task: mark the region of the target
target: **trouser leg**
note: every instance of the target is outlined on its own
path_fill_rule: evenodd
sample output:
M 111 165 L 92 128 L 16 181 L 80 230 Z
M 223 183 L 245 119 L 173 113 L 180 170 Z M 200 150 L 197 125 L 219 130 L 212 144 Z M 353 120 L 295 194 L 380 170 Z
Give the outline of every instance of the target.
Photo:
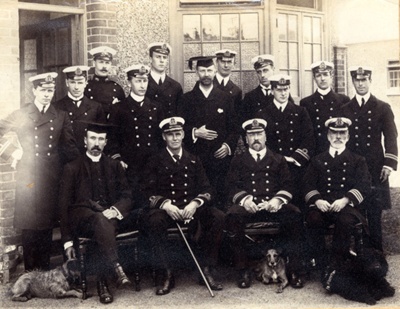
M 22 243 L 24 250 L 24 262 L 25 270 L 30 271 L 36 269 L 48 270 L 50 267 L 50 257 L 52 241 L 52 229 L 38 230 L 25 230 L 25 228 L 22 232 Z

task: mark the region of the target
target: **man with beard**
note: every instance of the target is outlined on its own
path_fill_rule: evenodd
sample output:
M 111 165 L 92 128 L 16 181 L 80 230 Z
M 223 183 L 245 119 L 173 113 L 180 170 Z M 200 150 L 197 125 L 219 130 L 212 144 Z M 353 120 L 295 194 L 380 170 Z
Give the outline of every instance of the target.
M 334 65 L 333 63 L 326 61 L 319 61 L 312 64 L 311 68 L 314 80 L 317 85 L 317 89 L 315 93 L 301 100 L 299 105 L 306 108 L 313 123 L 315 140 L 316 142 L 316 149 L 315 154 L 318 154 L 328 149 L 329 143 L 326 137 L 326 128 L 324 124 L 328 119 L 339 115 L 341 106 L 350 100 L 347 96 L 335 93 L 332 89 L 332 85 Z
M 107 116 L 109 115 L 111 106 L 125 99 L 125 93 L 121 86 L 109 78 L 113 57 L 117 51 L 107 46 L 101 46 L 92 49 L 88 52 L 93 56 L 94 68 L 94 75 L 91 80 L 88 81 L 88 84 L 85 90 L 85 96 L 103 105 L 103 109 Z
M 266 147 L 267 140 L 265 130 L 268 123 L 262 119 L 251 119 L 244 122 L 242 126 L 246 133 L 246 141 L 249 146 L 247 151 L 233 158 L 227 178 L 227 187 L 229 191 L 229 207 L 226 214 L 225 227 L 230 242 L 232 246 L 234 264 L 239 273 L 238 284 L 239 288 L 249 288 L 251 284 L 251 273 L 245 245 L 246 238 L 244 231 L 247 222 L 277 221 L 281 223 L 286 242 L 289 261 L 287 272 L 290 283 L 294 288 L 302 288 L 304 284 L 303 274 L 304 276 L 302 247 L 303 231 L 303 222 L 301 212 L 295 205 L 291 204 L 293 183 L 285 158 Z
M 134 229 L 136 220 L 135 213 L 131 212 L 132 204 L 132 195 L 123 169 L 120 163 L 106 156 L 102 153 L 107 141 L 107 135 L 108 125 L 100 123 L 88 123 L 87 132 L 84 138 L 87 151 L 74 161 L 67 164 L 64 169 L 61 182 L 59 202 L 61 213 L 61 230 L 62 240 L 67 258 L 75 258 L 76 254 L 73 245 L 73 240 L 78 237 L 87 237 L 93 239 L 96 243 L 98 252 L 106 266 L 112 268 L 117 278 L 117 288 L 131 286 L 130 282 L 118 260 L 116 238 L 117 232 L 123 232 Z M 100 302 L 106 304 L 113 302 L 113 297 L 109 290 L 103 268 L 98 270 L 97 287 Z
M 234 108 L 231 97 L 226 93 L 214 86 L 213 81 L 215 74 L 215 66 L 213 60 L 214 56 L 198 56 L 189 59 L 189 68 L 192 69 L 193 61 L 197 61 L 196 66 L 196 70 L 199 80 L 191 91 L 184 94 L 179 105 L 180 110 L 179 113 L 186 121 L 185 130 L 185 147 L 194 154 L 199 156 L 203 164 L 211 184 L 217 192 L 215 202 L 218 207 L 223 207 L 225 198 L 224 191 L 224 182 L 231 158 L 235 150 L 238 138 Z
M 162 115 L 162 119 L 176 115 L 177 111 L 177 104 L 183 93 L 181 85 L 176 81 L 167 75 L 166 72 L 168 68 L 169 60 L 171 49 L 170 45 L 166 43 L 155 42 L 150 44 L 148 47 L 151 66 L 151 70 L 149 76 L 149 81 L 146 96 L 157 105 L 160 110 Z
M 391 204 L 389 184 L 389 177 L 392 171 L 397 169 L 398 159 L 397 130 L 392 109 L 389 104 L 382 101 L 373 96 L 370 91 L 372 70 L 370 67 L 362 66 L 349 68 L 356 94 L 354 98 L 343 106 L 341 111 L 342 115 L 352 120 L 354 124 L 350 129 L 350 141 L 348 147 L 351 151 L 365 157 L 368 165 L 369 171 L 372 177 L 372 184 L 373 190 L 366 206 L 367 217 L 373 246 L 378 250 L 383 251 L 382 242 L 382 229 L 381 222 L 382 210 L 391 208 Z M 384 145 L 383 149 L 382 141 Z
M 332 247 L 332 256 L 331 263 L 335 266 L 341 265 L 349 254 L 351 239 L 356 224 L 366 222 L 360 211 L 362 203 L 369 193 L 371 184 L 366 160 L 362 157 L 345 148 L 349 138 L 349 127 L 353 123 L 347 118 L 331 118 L 324 123 L 328 130 L 327 137 L 330 144 L 329 149 L 313 158 L 303 178 L 303 183 L 306 202 L 308 206 L 306 220 L 310 238 L 312 254 L 322 269 L 327 265 L 327 255 L 325 247 L 325 231 L 328 226 L 335 223 Z
M 105 122 L 106 118 L 101 104 L 90 99 L 84 96 L 84 90 L 87 84 L 88 71 L 89 67 L 85 66 L 72 66 L 64 69 L 63 71 L 66 76 L 66 84 L 68 91 L 67 95 L 60 100 L 54 103 L 54 107 L 67 112 L 70 119 L 76 141 L 79 149 L 81 153 L 85 153 L 86 151 L 84 140 L 86 133 L 87 122 Z

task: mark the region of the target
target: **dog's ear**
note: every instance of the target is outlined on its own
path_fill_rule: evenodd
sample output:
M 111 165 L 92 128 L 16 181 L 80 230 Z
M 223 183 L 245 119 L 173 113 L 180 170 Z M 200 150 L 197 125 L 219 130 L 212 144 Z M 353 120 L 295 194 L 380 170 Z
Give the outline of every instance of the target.
M 66 262 L 67 266 L 67 268 L 68 270 L 73 272 L 80 271 L 80 264 L 78 260 L 76 259 L 71 259 Z
M 280 255 L 282 255 L 283 251 L 283 249 L 281 248 L 276 248 L 277 253 Z

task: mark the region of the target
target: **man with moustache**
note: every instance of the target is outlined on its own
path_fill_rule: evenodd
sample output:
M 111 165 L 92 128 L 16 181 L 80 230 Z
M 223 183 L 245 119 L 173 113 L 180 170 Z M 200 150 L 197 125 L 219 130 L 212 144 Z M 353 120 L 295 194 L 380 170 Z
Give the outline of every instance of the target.
M 94 76 L 88 81 L 88 85 L 85 89 L 85 96 L 93 100 L 102 104 L 104 112 L 108 117 L 112 105 L 122 101 L 125 99 L 125 93 L 121 86 L 109 78 L 113 57 L 117 51 L 107 46 L 100 46 L 90 50 L 89 54 L 93 56 L 94 68 Z
M 335 93 L 332 88 L 332 84 L 334 73 L 334 65 L 332 62 L 324 61 L 313 62 L 311 66 L 313 77 L 318 89 L 311 95 L 302 99 L 299 105 L 306 108 L 313 124 L 316 147 L 315 154 L 318 154 L 328 149 L 329 143 L 326 137 L 326 128 L 324 124 L 328 119 L 338 116 L 340 112 L 340 107 L 349 101 L 351 99 L 345 95 Z
M 176 81 L 166 74 L 168 67 L 171 48 L 167 43 L 156 42 L 150 44 L 148 47 L 150 59 L 151 69 L 149 76 L 148 88 L 146 94 L 149 99 L 158 105 L 162 115 L 162 119 L 176 115 L 177 111 L 177 104 L 183 93 L 181 85 Z
M 214 86 L 213 81 L 215 74 L 215 66 L 213 60 L 214 56 L 198 56 L 189 59 L 189 68 L 192 69 L 193 61 L 197 61 L 196 66 L 196 70 L 199 80 L 191 91 L 184 94 L 179 105 L 179 115 L 183 117 L 186 121 L 185 132 L 185 147 L 194 154 L 199 156 L 203 164 L 211 184 L 217 193 L 215 201 L 217 207 L 223 207 L 225 197 L 224 194 L 224 184 L 227 171 L 238 140 L 236 117 L 231 97 L 228 94 Z
M 105 122 L 106 118 L 101 104 L 90 99 L 84 96 L 84 91 L 87 84 L 87 79 L 89 67 L 85 66 L 72 66 L 64 69 L 63 71 L 66 77 L 66 84 L 68 91 L 67 95 L 65 97 L 54 103 L 55 108 L 67 112 L 73 129 L 76 142 L 81 153 L 85 153 L 86 151 L 84 140 L 86 133 L 87 122 Z
M 335 223 L 332 247 L 332 256 L 331 263 L 335 266 L 341 265 L 348 256 L 350 247 L 351 237 L 355 230 L 355 225 L 361 222 L 365 224 L 366 222 L 360 211 L 363 202 L 370 192 L 371 180 L 365 159 L 347 149 L 346 145 L 349 140 L 349 127 L 353 124 L 349 118 L 331 118 L 324 123 L 328 130 L 327 137 L 330 144 L 329 149 L 317 156 L 313 157 L 303 179 L 305 198 L 308 207 L 306 220 L 310 238 L 310 242 L 313 256 L 322 269 L 327 265 L 328 256 L 325 247 L 325 231 L 328 226 Z
M 381 224 L 382 210 L 391 209 L 391 204 L 389 184 L 389 178 L 392 171 L 397 169 L 398 159 L 397 130 L 392 109 L 389 104 L 382 101 L 371 94 L 370 89 L 372 81 L 372 68 L 364 66 L 355 66 L 349 68 L 356 94 L 354 98 L 343 106 L 341 112 L 343 116 L 349 118 L 354 124 L 350 129 L 350 139 L 348 147 L 353 152 L 365 157 L 372 179 L 372 188 L 371 197 L 367 199 L 366 214 L 370 230 L 370 234 L 374 247 L 379 250 L 383 251 L 382 242 L 382 228 Z
M 256 118 L 245 121 L 242 126 L 246 133 L 246 141 L 249 146 L 247 151 L 233 158 L 227 177 L 228 199 L 229 208 L 226 214 L 225 227 L 230 242 L 232 246 L 234 264 L 239 273 L 238 284 L 239 288 L 249 288 L 251 284 L 251 272 L 245 245 L 246 238 L 244 231 L 246 223 L 268 221 L 280 221 L 285 238 L 289 260 L 287 272 L 291 286 L 295 288 L 302 288 L 304 284 L 304 272 L 302 247 L 303 229 L 302 215 L 299 209 L 291 203 L 293 183 L 287 162 L 283 156 L 276 153 L 266 147 L 267 137 L 265 130 L 267 125 L 265 120 Z
M 195 241 L 200 248 L 199 252 L 200 262 L 206 278 L 212 290 L 221 290 L 223 285 L 214 279 L 216 266 L 218 261 L 218 254 L 222 238 L 224 213 L 213 206 L 212 200 L 214 193 L 210 185 L 199 157 L 188 152 L 181 146 L 185 134 L 183 127 L 185 120 L 180 117 L 173 117 L 162 120 L 159 126 L 162 131 L 162 137 L 167 146 L 150 158 L 145 169 L 142 185 L 142 189 L 146 197 L 148 206 L 145 210 L 141 221 L 141 225 L 144 235 L 147 236 L 155 253 L 154 267 L 156 271 L 156 295 L 167 295 L 174 286 L 174 277 L 172 271 L 174 264 L 172 253 L 167 241 L 167 228 L 176 227 L 174 221 L 184 224 L 188 223 L 189 230 Z
M 267 144 L 268 148 L 277 153 L 284 156 L 289 165 L 289 169 L 294 180 L 294 186 L 291 191 L 293 195 L 293 203 L 298 207 L 303 210 L 304 202 L 301 189 L 302 185 L 301 181 L 310 158 L 314 154 L 315 142 L 313 132 L 313 126 L 307 111 L 304 107 L 299 106 L 289 100 L 290 94 L 290 83 L 291 77 L 284 74 L 270 76 L 271 90 L 273 95 L 273 99 L 271 103 L 256 113 L 257 117 L 264 119 L 269 123 L 269 129 L 267 132 Z
M 87 130 L 84 140 L 87 151 L 77 159 L 67 164 L 64 169 L 61 182 L 59 204 L 61 212 L 61 234 L 66 256 L 70 259 L 76 257 L 73 240 L 79 237 L 88 237 L 95 241 L 104 265 L 112 268 L 117 278 L 116 284 L 118 288 L 131 286 L 130 282 L 118 260 L 116 238 L 117 232 L 122 232 L 134 229 L 136 220 L 135 213 L 131 212 L 132 206 L 132 194 L 122 166 L 116 161 L 103 154 L 103 150 L 107 143 L 107 137 L 108 125 L 101 123 L 92 123 L 87 124 Z M 104 268 L 97 271 L 97 288 L 100 302 L 105 304 L 113 302 L 113 296 L 109 291 Z
M 14 219 L 14 228 L 22 229 L 22 239 L 24 264 L 26 272 L 36 269 L 48 270 L 50 265 L 50 255 L 52 243 L 52 231 L 59 219 L 58 202 L 59 182 L 63 164 L 74 159 L 79 155 L 70 121 L 66 112 L 56 109 L 50 104 L 54 95 L 57 73 L 49 72 L 30 77 L 29 80 L 33 86 L 34 102 L 22 107 L 0 121 L 0 137 L 11 130 L 18 135 L 19 147 L 15 147 L 11 142 L 4 143 L 0 153 L 3 158 L 7 159 L 11 156 L 14 160 L 13 167 L 17 168 Z

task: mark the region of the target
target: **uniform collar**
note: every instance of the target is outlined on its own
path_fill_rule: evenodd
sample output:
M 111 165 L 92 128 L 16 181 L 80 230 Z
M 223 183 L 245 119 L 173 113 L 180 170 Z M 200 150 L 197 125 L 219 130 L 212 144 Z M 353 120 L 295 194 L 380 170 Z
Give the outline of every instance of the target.
M 216 77 L 217 79 L 219 84 L 223 83 L 221 82 L 224 81 L 224 85 L 226 86 L 229 81 L 229 76 L 225 77 L 222 76 L 222 74 L 221 76 L 219 72 L 216 73 Z
M 317 90 L 318 94 L 324 96 L 328 94 L 331 90 L 330 86 L 329 88 L 325 89 L 323 89 L 317 88 Z
M 164 84 L 165 78 L 166 80 L 166 76 L 165 72 L 161 74 L 158 73 L 152 70 L 151 69 L 150 74 L 156 83 L 158 83 L 161 77 L 161 79 Z
M 366 104 L 367 101 L 368 103 L 369 97 L 370 99 L 371 93 L 369 92 L 363 96 L 361 96 L 358 94 L 355 95 L 357 101 L 360 106 L 362 105 L 362 98 L 364 98 Z
M 101 154 L 98 156 L 94 156 L 90 154 L 87 152 L 86 153 L 87 157 L 93 162 L 99 162 L 101 158 L 102 154 Z
M 278 110 L 281 108 L 282 108 L 282 112 L 284 111 L 288 103 L 288 101 L 285 103 L 280 103 L 278 102 L 274 99 L 273 101 Z
M 249 151 L 252 157 L 256 160 L 257 160 L 257 156 L 259 153 L 260 157 L 260 160 L 262 160 L 265 156 L 267 152 L 267 147 L 264 148 L 264 149 L 258 152 L 254 150 L 251 148 L 249 148 Z
M 135 94 L 132 92 L 130 92 L 130 96 L 131 96 L 133 100 L 141 104 L 140 105 L 141 107 L 145 98 L 145 96 L 139 96 Z
M 75 102 L 80 101 L 82 100 L 84 95 L 83 94 L 79 97 L 78 98 L 74 97 L 69 93 L 71 92 L 68 92 L 68 97 Z
M 37 108 L 38 108 L 39 112 L 42 112 L 43 106 L 45 106 L 44 113 L 46 113 L 46 112 L 50 106 L 50 104 L 44 105 L 38 102 L 37 101 L 35 98 L 34 103 Z
M 336 151 L 338 156 L 339 155 L 343 153 L 346 148 L 346 146 L 342 147 L 344 148 L 337 149 L 330 146 L 329 151 L 329 153 L 334 159 L 335 155 Z
M 167 148 L 169 147 L 166 147 L 167 151 L 173 160 L 176 162 L 176 160 L 173 156 L 174 154 Z M 183 149 L 181 146 L 179 153 L 178 154 L 178 155 L 180 159 L 182 159 Z
M 211 87 L 209 89 L 205 89 L 199 82 L 199 88 L 200 90 L 207 99 L 213 89 L 213 85 L 211 83 Z

